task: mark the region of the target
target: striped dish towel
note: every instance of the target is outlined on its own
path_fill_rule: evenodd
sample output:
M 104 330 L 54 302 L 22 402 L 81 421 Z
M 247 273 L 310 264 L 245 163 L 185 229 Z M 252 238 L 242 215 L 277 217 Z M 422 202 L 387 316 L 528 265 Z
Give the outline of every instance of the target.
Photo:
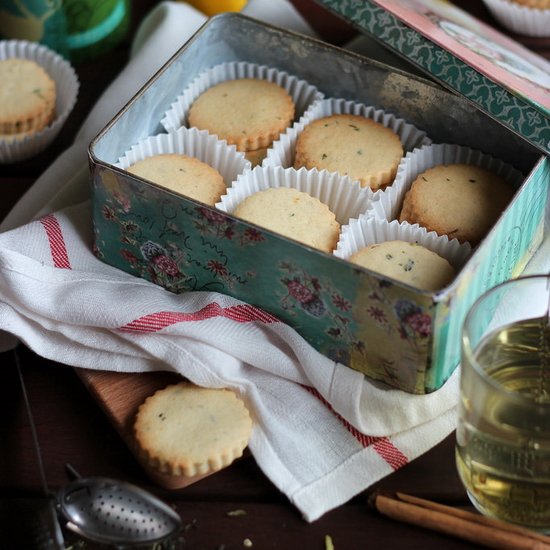
M 422 396 L 377 387 L 359 373 L 326 358 L 313 349 L 295 331 L 266 312 L 226 296 L 208 292 L 194 292 L 177 295 L 100 262 L 92 253 L 91 209 L 88 200 L 0 235 L 0 325 L 43 357 L 78 367 L 131 372 L 174 370 L 200 386 L 232 388 L 245 400 L 256 421 L 249 447 L 260 468 L 310 522 L 344 502 L 437 444 L 454 429 L 457 395 L 457 374 L 439 391 Z
M 311 522 L 430 449 L 454 429 L 458 386 L 456 373 L 437 393 L 419 397 L 395 390 L 381 390 L 361 374 L 321 356 L 292 329 L 261 310 L 221 294 L 198 292 L 176 295 L 101 263 L 92 254 L 91 214 L 88 196 L 87 144 L 141 86 L 206 19 L 182 2 L 162 2 L 155 7 L 135 36 L 132 60 L 96 104 L 72 145 L 44 173 L 2 223 L 0 238 L 0 326 L 43 357 L 77 367 L 135 372 L 173 369 L 202 387 L 230 387 L 242 396 L 254 416 L 255 424 L 249 447 L 260 468 L 301 512 L 306 520 Z M 254 16 L 290 29 L 297 24 L 288 1 L 252 0 L 246 6 L 255 9 Z M 13 344 L 13 337 L 4 339 L 4 348 Z

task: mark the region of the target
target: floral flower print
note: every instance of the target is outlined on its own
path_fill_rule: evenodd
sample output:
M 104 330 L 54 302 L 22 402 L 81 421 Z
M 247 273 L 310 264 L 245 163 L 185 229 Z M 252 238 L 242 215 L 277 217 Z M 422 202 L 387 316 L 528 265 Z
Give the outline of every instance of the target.
M 332 295 L 332 303 L 340 310 L 346 312 L 351 310 L 352 306 L 351 302 L 350 302 L 341 295 L 336 293 Z
M 180 276 L 180 272 L 176 262 L 168 256 L 161 254 L 153 257 L 152 262 L 159 270 L 163 272 L 172 277 Z
M 165 249 L 156 243 L 148 241 L 141 245 L 140 250 L 143 256 L 146 260 L 150 261 L 156 256 L 162 255 L 166 255 Z
M 385 313 L 380 307 L 374 306 L 369 306 L 367 310 L 369 316 L 379 323 L 382 324 L 386 322 L 387 318 Z
M 220 262 L 216 260 L 212 260 L 208 261 L 207 265 L 210 270 L 218 275 L 225 276 L 228 274 L 228 271 L 225 265 L 224 265 Z
M 297 278 L 291 280 L 287 279 L 283 279 L 283 282 L 286 286 L 288 290 L 290 296 L 291 296 L 301 303 L 306 303 L 315 299 L 315 294 Z
M 394 306 L 395 313 L 402 324 L 400 328 L 400 336 L 403 338 L 407 338 L 407 327 L 422 338 L 428 337 L 431 333 L 431 320 L 430 316 L 422 312 L 421 308 L 407 300 L 402 299 L 397 301 Z
M 139 263 L 139 259 L 130 251 L 126 249 L 121 249 L 120 252 L 121 256 L 129 263 L 134 266 L 138 264 Z
M 129 221 L 121 221 L 120 223 L 121 227 L 125 232 L 132 233 L 137 233 L 140 229 L 139 225 L 135 222 L 131 220 L 127 220 Z
M 113 198 L 118 202 L 124 212 L 129 212 L 131 207 L 131 203 L 130 202 L 126 196 L 119 192 L 114 192 L 113 194 Z
M 431 319 L 428 315 L 421 313 L 414 313 L 406 319 L 407 324 L 417 333 L 422 337 L 428 337 L 431 333 Z
M 281 280 L 288 290 L 288 295 L 283 299 L 282 304 L 285 309 L 288 308 L 287 302 L 289 298 L 294 298 L 304 310 L 314 317 L 320 317 L 324 315 L 326 311 L 326 308 L 318 293 L 312 290 L 302 282 L 297 276 L 292 279 L 285 278 Z M 316 291 L 316 285 L 312 284 L 312 285 Z M 315 280 L 317 286 L 319 281 Z
M 215 224 L 221 224 L 225 223 L 228 219 L 224 214 L 201 207 L 198 210 L 202 217 L 206 218 L 206 219 Z
M 410 315 L 421 312 L 421 310 L 416 304 L 404 299 L 400 299 L 396 301 L 394 306 L 394 310 L 397 316 L 401 321 L 405 321 Z
M 264 240 L 265 240 L 265 238 L 261 232 L 256 229 L 252 228 L 248 228 L 244 231 L 244 235 L 247 240 L 254 242 L 260 242 Z
M 114 209 L 106 205 L 103 205 L 102 209 L 102 213 L 103 217 L 107 220 L 114 220 L 116 219 L 116 215 Z
M 306 311 L 311 315 L 315 317 L 320 317 L 324 315 L 326 311 L 325 305 L 321 299 L 317 295 L 311 300 L 301 304 L 302 308 Z

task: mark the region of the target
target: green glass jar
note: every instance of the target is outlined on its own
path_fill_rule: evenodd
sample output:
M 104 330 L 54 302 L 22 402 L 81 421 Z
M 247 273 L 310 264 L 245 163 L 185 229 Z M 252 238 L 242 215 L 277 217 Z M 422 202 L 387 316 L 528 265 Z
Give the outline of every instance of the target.
M 0 0 L 0 39 L 20 39 L 43 44 L 56 51 L 65 57 L 69 57 L 66 42 L 66 24 L 61 0 Z
M 102 54 L 116 46 L 125 36 L 128 30 L 130 21 L 130 0 L 64 0 L 62 1 L 67 30 L 66 43 L 70 59 L 76 63 L 82 62 Z

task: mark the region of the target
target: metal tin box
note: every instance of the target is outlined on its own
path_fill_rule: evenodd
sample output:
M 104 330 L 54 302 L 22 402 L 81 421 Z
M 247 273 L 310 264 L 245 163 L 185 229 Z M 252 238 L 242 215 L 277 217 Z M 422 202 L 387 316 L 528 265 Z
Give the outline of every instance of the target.
M 210 19 L 141 90 L 89 145 L 96 256 L 105 262 L 176 292 L 209 290 L 225 293 L 264 309 L 293 327 L 320 352 L 393 387 L 419 394 L 435 391 L 447 380 L 459 362 L 459 331 L 467 309 L 483 291 L 519 272 L 541 241 L 550 167 L 537 149 L 464 100 L 430 82 L 316 40 L 265 25 L 238 14 L 225 14 Z M 451 285 L 437 293 L 422 292 L 247 223 L 229 215 L 163 189 L 114 166 L 121 155 L 140 139 L 164 132 L 159 122 L 179 93 L 203 70 L 227 61 L 245 61 L 274 67 L 309 82 L 327 97 L 344 98 L 371 105 L 397 115 L 426 132 L 434 142 L 462 144 L 506 160 L 526 176 L 509 207 L 469 259 Z

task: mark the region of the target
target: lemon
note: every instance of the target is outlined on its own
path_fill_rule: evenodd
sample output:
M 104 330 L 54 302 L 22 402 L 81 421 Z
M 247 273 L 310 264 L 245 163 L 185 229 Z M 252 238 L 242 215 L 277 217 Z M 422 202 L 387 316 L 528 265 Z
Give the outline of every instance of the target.
M 208 16 L 212 16 L 219 13 L 231 11 L 236 12 L 241 10 L 246 4 L 248 0 L 187 0 L 187 2 Z

